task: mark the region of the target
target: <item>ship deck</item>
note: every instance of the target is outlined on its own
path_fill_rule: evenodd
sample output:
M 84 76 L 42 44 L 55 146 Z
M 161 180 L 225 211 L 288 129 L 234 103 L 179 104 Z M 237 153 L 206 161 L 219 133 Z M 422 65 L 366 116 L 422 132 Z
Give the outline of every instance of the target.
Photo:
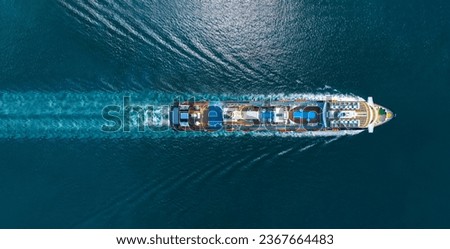
M 219 130 L 223 128 L 227 130 L 263 130 L 265 129 L 285 131 L 313 131 L 332 128 L 334 127 L 327 128 L 326 124 L 327 120 L 322 120 L 324 116 L 323 112 L 328 110 L 323 110 L 326 104 L 318 102 L 305 102 L 301 104 L 295 102 L 292 107 L 285 103 L 279 102 L 275 105 L 263 105 L 259 106 L 260 103 L 246 102 L 223 102 L 216 105 L 208 101 L 200 102 L 185 102 L 177 104 L 175 115 L 179 115 L 179 120 L 173 124 L 175 129 L 185 131 L 189 130 L 196 131 L 212 131 Z M 359 121 L 358 129 L 367 127 L 371 120 L 373 110 L 365 101 L 358 101 L 358 109 L 352 109 L 356 115 L 351 118 Z M 336 101 L 330 103 L 341 103 Z M 340 108 L 336 110 L 345 110 Z
M 360 125 L 361 127 L 365 127 L 368 126 L 370 120 L 369 119 L 370 113 L 370 109 L 369 105 L 365 102 L 361 101 L 360 104 L 359 109 L 356 110 L 357 115 L 356 118 L 357 119 L 360 121 Z

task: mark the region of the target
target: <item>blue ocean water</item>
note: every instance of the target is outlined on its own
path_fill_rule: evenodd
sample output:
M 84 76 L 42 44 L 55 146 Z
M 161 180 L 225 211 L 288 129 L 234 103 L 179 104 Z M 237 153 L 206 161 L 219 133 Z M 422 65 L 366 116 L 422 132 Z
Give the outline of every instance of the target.
M 16 1 L 1 0 L 0 9 L 0 227 L 5 228 L 450 228 L 450 169 L 448 165 L 449 134 L 444 127 L 450 120 L 447 104 L 450 86 L 450 2 L 437 0 L 433 2 L 416 0 L 315 1 L 229 0 L 125 1 L 102 0 Z M 354 136 L 336 137 L 307 137 L 206 134 L 176 134 L 170 131 L 156 132 L 104 133 L 100 131 L 102 108 L 106 105 L 119 103 L 126 94 L 136 103 L 168 104 L 176 96 L 194 96 L 207 99 L 273 97 L 302 93 L 333 94 L 350 94 L 363 97 L 374 96 L 375 101 L 397 112 L 397 117 L 371 134 L 365 132 Z

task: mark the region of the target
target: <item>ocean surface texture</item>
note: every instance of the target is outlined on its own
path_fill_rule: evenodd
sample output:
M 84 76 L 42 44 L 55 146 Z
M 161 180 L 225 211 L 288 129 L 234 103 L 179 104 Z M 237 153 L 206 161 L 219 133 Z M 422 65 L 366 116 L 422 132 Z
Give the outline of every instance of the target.
M 446 0 L 366 0 L 362 1 L 296 0 L 183 0 L 166 1 L 60 0 L 24 1 L 0 0 L 0 228 L 450 228 L 449 99 L 450 93 L 450 2 Z M 302 94 L 346 94 L 364 97 L 373 96 L 376 102 L 393 110 L 398 117 L 370 133 L 338 137 L 283 136 L 250 134 L 178 134 L 170 130 L 150 129 L 139 133 L 134 123 L 130 132 L 105 133 L 101 131 L 103 108 L 108 105 L 121 105 L 123 96 L 130 96 L 133 104 L 165 106 L 178 96 L 183 98 L 232 99 L 279 98 Z

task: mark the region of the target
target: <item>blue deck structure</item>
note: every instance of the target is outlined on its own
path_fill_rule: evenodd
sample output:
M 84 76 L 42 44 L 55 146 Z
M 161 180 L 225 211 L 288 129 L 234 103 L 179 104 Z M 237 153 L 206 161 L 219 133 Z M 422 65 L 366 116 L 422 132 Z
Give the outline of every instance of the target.
M 179 125 L 179 109 L 178 107 L 174 107 L 172 111 L 170 112 L 170 116 L 172 124 L 175 125 Z
M 293 117 L 296 118 L 302 119 L 306 119 L 310 120 L 311 119 L 315 119 L 317 117 L 317 113 L 313 111 L 305 112 L 301 111 L 297 111 L 293 113 Z
M 221 108 L 218 106 L 209 106 L 208 109 L 208 127 L 211 129 L 220 129 L 222 128 L 223 120 L 223 113 L 222 108 Z
M 270 111 L 266 112 L 261 112 L 260 117 L 261 121 L 266 122 L 272 122 L 274 117 L 274 112 Z

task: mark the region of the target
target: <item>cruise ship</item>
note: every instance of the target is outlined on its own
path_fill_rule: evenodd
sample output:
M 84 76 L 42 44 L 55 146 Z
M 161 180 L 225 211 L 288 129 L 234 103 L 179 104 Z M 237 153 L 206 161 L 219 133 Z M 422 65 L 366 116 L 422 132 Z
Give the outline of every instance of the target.
M 315 134 L 325 133 L 330 135 L 346 132 L 367 130 L 373 134 L 374 128 L 391 120 L 394 116 L 392 111 L 380 105 L 374 103 L 372 97 L 368 97 L 367 101 L 359 97 L 345 96 L 336 97 L 330 96 L 289 99 L 284 99 L 273 101 L 269 100 L 227 101 L 209 101 L 205 100 L 199 101 L 175 101 L 170 108 L 169 118 L 170 126 L 177 131 L 211 132 L 220 130 L 230 132 L 240 131 L 245 132 L 253 131 L 258 132 L 289 132 L 296 133 L 309 132 Z

